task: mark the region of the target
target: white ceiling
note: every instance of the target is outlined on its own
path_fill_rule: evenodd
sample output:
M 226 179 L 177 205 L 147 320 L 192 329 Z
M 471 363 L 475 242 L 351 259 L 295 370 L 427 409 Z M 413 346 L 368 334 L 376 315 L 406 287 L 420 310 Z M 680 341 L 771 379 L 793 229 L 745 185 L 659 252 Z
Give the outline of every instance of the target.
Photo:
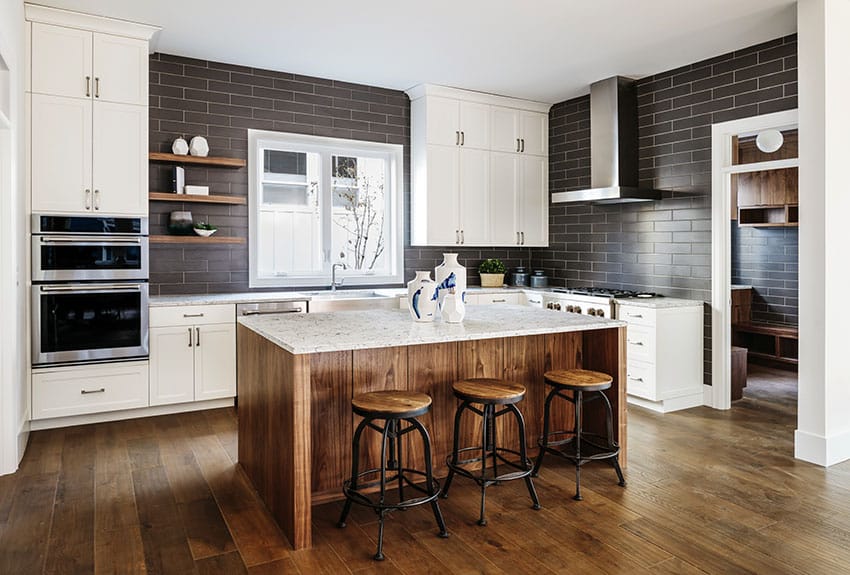
M 636 78 L 664 71 L 795 32 L 796 28 L 796 0 L 253 0 L 34 0 L 52 6 L 162 26 L 156 45 L 157 51 L 205 59 L 406 90 L 419 83 L 434 83 L 554 103 L 588 92 L 589 83 L 616 74 Z

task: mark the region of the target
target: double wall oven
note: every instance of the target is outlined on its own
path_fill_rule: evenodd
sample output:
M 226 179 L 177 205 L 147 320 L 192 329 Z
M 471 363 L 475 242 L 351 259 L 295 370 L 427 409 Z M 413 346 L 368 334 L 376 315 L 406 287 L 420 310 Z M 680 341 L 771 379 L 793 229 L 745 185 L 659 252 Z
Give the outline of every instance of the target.
M 36 366 L 144 358 L 148 356 L 148 246 L 148 218 L 34 215 L 32 223 L 32 364 Z

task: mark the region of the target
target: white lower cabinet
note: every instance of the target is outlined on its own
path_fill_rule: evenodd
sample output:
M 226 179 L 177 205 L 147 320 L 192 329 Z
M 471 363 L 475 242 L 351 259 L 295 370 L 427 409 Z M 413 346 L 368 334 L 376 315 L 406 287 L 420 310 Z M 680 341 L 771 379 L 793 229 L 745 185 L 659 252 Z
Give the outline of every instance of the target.
M 500 304 L 505 305 L 520 305 L 520 293 L 516 292 L 509 293 L 493 293 L 467 294 L 467 305 L 496 305 Z
M 236 393 L 236 330 L 234 305 L 227 305 L 153 308 L 151 315 L 150 344 L 150 405 L 160 405 L 234 397 Z
M 627 377 L 626 388 L 628 402 L 660 412 L 668 412 L 703 405 L 703 304 L 655 309 L 642 306 L 629 305 L 618 302 L 617 317 L 627 322 Z
M 141 361 L 46 368 L 32 370 L 32 420 L 38 420 L 120 410 L 148 407 L 148 361 Z

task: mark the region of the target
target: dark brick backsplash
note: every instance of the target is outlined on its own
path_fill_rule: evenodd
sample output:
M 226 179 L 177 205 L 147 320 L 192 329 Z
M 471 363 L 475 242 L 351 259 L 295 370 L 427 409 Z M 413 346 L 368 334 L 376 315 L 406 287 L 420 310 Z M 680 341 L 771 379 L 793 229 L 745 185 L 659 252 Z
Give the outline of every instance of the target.
M 709 302 L 711 295 L 711 149 L 710 126 L 715 123 L 797 107 L 796 34 L 638 80 L 639 130 L 639 174 L 641 186 L 663 190 L 663 200 L 649 203 L 611 205 L 553 204 L 550 209 L 550 248 L 533 250 L 533 266 L 547 270 L 552 285 L 565 286 L 589 285 L 648 291 Z M 554 105 L 550 111 L 550 193 L 590 187 L 590 104 L 589 95 Z M 710 384 L 710 312 L 706 305 L 705 324 L 705 381 Z M 789 296 L 782 305 L 768 291 L 766 302 L 787 307 Z
M 798 325 L 798 228 L 763 228 L 739 227 L 736 221 L 732 221 L 731 229 L 732 249 L 731 270 L 733 283 L 753 286 L 752 321 L 793 325 Z
M 174 138 L 201 135 L 208 139 L 212 155 L 247 159 L 247 129 L 252 128 L 398 144 L 404 145 L 404 183 L 405 205 L 409 206 L 410 126 L 410 101 L 402 91 L 157 53 L 150 57 L 150 151 L 170 152 Z M 248 251 L 246 246 L 153 245 L 151 249 L 151 295 L 252 291 L 248 287 Z M 248 237 L 248 207 L 197 203 L 152 202 L 150 208 L 151 234 L 165 234 L 169 213 L 176 210 L 190 210 L 196 220 L 205 220 L 217 226 L 221 235 Z M 409 207 L 405 215 L 405 280 L 411 279 L 416 269 L 432 269 L 440 262 L 444 251 L 458 251 L 462 262 L 472 270 L 486 257 L 501 257 L 509 267 L 531 264 L 530 249 L 409 248 Z M 195 185 L 208 185 L 212 194 L 248 197 L 247 169 L 236 169 L 186 167 L 186 182 Z M 150 164 L 150 184 L 153 191 L 171 191 L 171 167 L 163 164 Z M 470 284 L 478 283 L 477 274 L 469 273 Z

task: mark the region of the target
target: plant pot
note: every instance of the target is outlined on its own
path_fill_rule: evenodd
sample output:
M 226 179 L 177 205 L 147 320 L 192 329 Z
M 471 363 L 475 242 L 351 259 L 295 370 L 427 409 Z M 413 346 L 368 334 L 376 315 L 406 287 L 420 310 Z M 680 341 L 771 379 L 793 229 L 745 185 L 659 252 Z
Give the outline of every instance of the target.
M 502 287 L 504 284 L 504 273 L 494 274 L 480 273 L 481 287 Z

